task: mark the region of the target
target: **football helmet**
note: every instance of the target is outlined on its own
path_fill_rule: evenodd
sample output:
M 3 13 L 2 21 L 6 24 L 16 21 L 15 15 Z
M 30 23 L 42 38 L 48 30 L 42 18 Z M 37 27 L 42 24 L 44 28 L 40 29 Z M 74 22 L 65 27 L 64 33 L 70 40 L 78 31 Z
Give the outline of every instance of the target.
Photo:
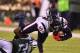
M 68 39 L 72 37 L 72 34 L 70 29 L 68 28 L 63 28 L 63 29 L 56 31 L 53 32 L 53 38 L 58 41 L 63 41 Z

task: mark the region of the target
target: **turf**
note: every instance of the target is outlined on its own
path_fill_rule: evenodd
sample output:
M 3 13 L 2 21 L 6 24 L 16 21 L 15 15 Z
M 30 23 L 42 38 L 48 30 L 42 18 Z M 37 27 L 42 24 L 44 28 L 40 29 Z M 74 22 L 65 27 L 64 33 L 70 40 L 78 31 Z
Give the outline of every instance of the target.
M 71 39 L 66 41 L 60 42 L 54 40 L 50 37 L 49 36 L 44 45 L 44 53 L 80 53 L 80 41 L 79 43 L 80 39 L 74 38 Z M 32 52 L 35 53 L 39 53 L 35 50 L 38 50 L 36 49 Z
M 51 37 L 53 36 L 49 36 L 45 42 L 44 45 L 44 53 L 80 53 L 80 39 L 78 38 L 72 38 L 68 40 L 60 42 L 56 41 Z M 10 41 L 11 40 L 13 39 L 14 34 L 13 33 L 5 32 L 0 32 L 0 37 Z M 35 48 L 32 53 L 38 53 L 38 49 L 36 48 Z M 37 35 L 35 34 L 31 34 L 35 37 Z
M 8 32 L 1 32 L 0 30 L 0 38 L 5 39 L 9 41 L 11 41 L 13 39 L 14 35 L 14 33 Z

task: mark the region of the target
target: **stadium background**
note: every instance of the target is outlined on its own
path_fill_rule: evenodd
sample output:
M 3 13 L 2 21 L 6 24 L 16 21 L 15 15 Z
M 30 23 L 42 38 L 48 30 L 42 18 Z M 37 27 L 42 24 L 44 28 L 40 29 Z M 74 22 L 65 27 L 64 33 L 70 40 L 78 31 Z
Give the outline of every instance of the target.
M 29 21 L 33 21 L 33 19 L 35 19 L 34 13 L 32 13 L 32 8 L 34 8 L 31 2 L 30 1 L 30 0 L 21 0 L 23 1 L 19 0 L 0 0 L 0 38 L 5 39 L 9 41 L 11 41 L 12 40 L 14 35 L 13 31 L 18 25 L 18 24 L 15 20 L 14 18 L 16 14 L 21 13 L 26 13 L 26 16 L 28 12 L 29 13 L 27 17 L 25 18 L 29 20 Z M 49 36 L 46 41 L 44 45 L 44 53 L 80 53 L 80 29 L 79 31 L 80 25 L 80 21 L 79 24 L 75 23 L 77 24 L 77 28 L 76 29 L 72 31 L 73 35 L 73 38 L 69 39 L 71 40 L 62 41 L 64 42 L 59 42 L 54 40 L 51 35 L 52 35 L 50 32 Z M 79 4 L 76 5 L 80 5 L 79 0 L 69 0 L 71 1 L 75 1 L 71 3 L 75 3 L 74 2 Z M 34 38 L 35 36 L 35 40 L 37 36 L 37 33 L 35 32 L 31 34 Z M 38 53 L 37 47 L 32 53 Z M 79 15 L 80 11 L 80 10 L 77 12 L 75 12 Z M 74 12 L 74 9 L 72 9 L 70 10 Z M 76 21 L 76 22 L 80 19 L 78 19 L 74 21 Z M 10 18 L 8 19 L 4 19 L 6 18 Z M 9 21 L 7 22 L 6 20 L 7 20 Z M 28 1 L 29 3 L 26 2 Z M 80 18 L 79 16 L 77 17 Z M 76 19 L 76 16 L 75 17 Z

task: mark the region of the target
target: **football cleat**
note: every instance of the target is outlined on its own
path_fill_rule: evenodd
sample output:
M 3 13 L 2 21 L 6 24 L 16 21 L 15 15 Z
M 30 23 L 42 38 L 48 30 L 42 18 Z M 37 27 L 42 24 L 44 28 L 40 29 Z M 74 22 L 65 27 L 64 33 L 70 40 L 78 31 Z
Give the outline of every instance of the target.
M 36 48 L 37 46 L 37 42 L 38 41 L 34 40 L 32 42 L 32 47 Z

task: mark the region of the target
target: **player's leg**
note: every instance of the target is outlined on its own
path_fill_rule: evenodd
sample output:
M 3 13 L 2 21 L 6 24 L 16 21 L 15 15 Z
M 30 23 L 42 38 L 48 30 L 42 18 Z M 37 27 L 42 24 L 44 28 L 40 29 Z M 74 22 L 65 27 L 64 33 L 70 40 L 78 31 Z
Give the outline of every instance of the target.
M 24 27 L 22 31 L 21 29 L 21 33 L 23 34 L 27 33 L 26 34 L 30 33 L 34 31 L 37 31 L 37 24 L 35 22 L 29 25 Z
M 7 53 L 12 53 L 12 43 L 5 40 L 0 40 L 0 47 Z
M 46 39 L 48 35 L 48 33 L 47 32 L 43 33 L 38 32 L 38 38 L 37 42 L 38 42 L 39 53 L 43 53 L 43 44 Z
M 29 25 L 24 27 L 22 30 L 19 28 L 18 28 L 14 30 L 15 35 L 14 39 L 16 39 L 20 37 L 21 35 L 25 35 L 32 32 L 37 30 L 37 24 L 35 23 L 33 23 Z

